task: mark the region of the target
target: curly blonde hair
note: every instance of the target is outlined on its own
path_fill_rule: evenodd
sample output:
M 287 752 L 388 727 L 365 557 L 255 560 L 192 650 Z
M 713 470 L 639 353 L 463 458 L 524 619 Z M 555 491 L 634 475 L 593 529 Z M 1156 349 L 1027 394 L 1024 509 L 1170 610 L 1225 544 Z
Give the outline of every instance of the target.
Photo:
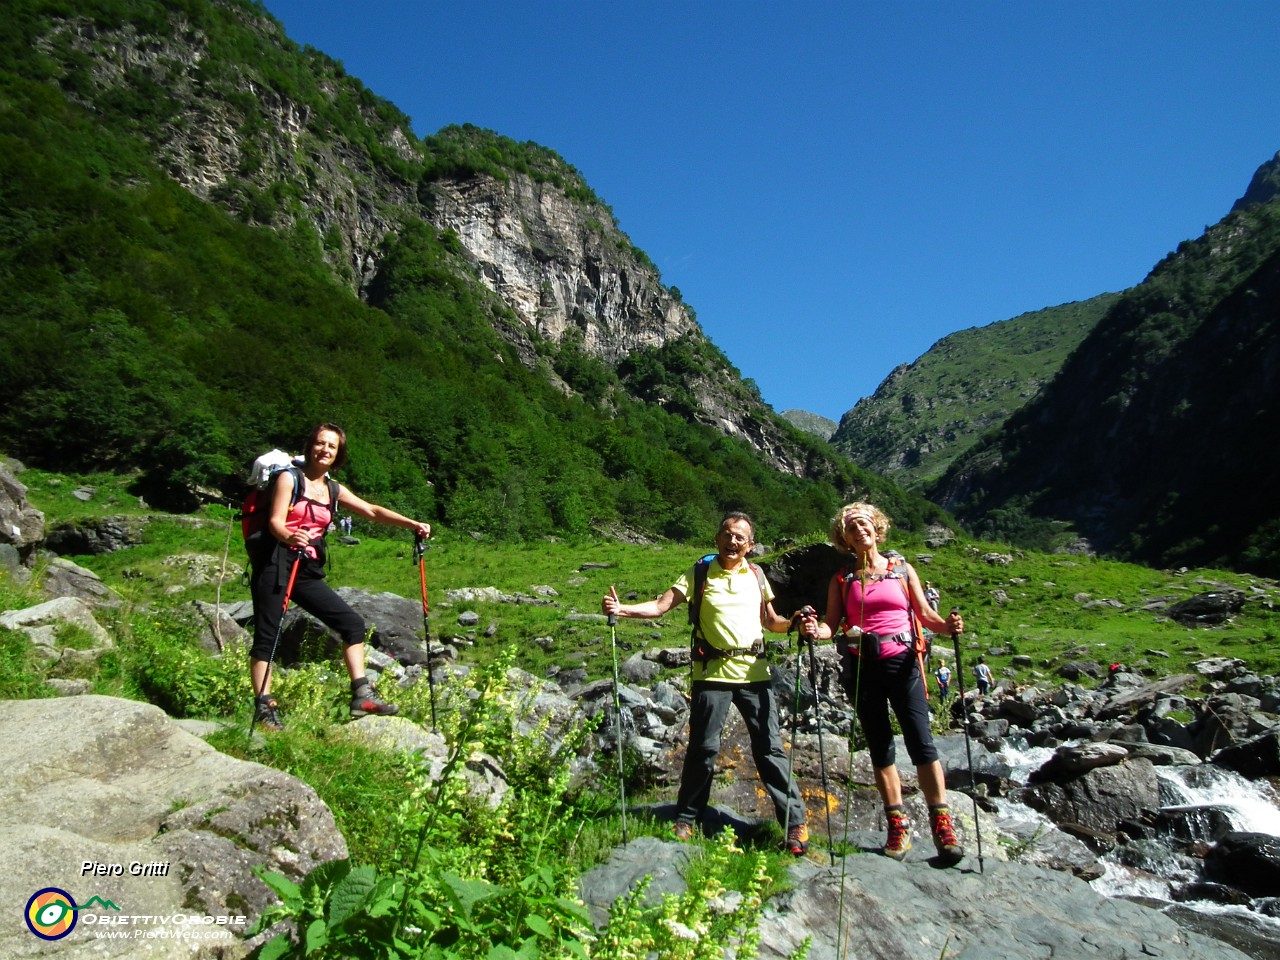
M 851 552 L 846 537 L 851 519 L 855 516 L 864 516 L 870 519 L 875 530 L 877 543 L 884 543 L 891 525 L 890 518 L 874 505 L 864 502 L 853 502 L 842 507 L 833 518 L 829 530 L 829 540 L 837 551 L 846 554 Z

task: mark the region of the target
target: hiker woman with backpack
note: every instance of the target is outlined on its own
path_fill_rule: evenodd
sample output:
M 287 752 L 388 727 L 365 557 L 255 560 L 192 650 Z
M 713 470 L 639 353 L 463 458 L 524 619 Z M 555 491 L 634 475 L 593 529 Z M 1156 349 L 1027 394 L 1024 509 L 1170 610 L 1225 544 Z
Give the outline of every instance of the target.
M 911 845 L 911 834 L 895 759 L 894 737 L 888 709 L 897 717 L 929 811 L 931 831 L 938 855 L 943 861 L 958 862 L 964 855 L 951 823 L 944 774 L 931 733 L 922 660 L 917 653 L 917 627 L 912 616 L 932 632 L 953 635 L 963 631 L 963 622 L 957 610 L 944 620 L 929 604 L 915 570 L 899 554 L 878 549 L 887 536 L 891 520 L 872 504 L 857 502 L 844 506 L 832 521 L 829 538 L 839 553 L 852 555 L 855 562 L 835 575 L 829 585 L 825 616 L 808 615 L 802 619 L 802 631 L 816 639 L 834 638 L 841 649 L 841 683 L 855 708 L 872 760 L 876 785 L 884 804 L 888 833 L 884 855 L 902 861 Z M 843 623 L 847 632 L 836 632 Z
M 304 461 L 300 469 L 281 470 L 271 481 L 265 542 L 251 558 L 251 586 L 254 608 L 254 639 L 250 654 L 251 675 L 255 696 L 255 723 L 270 731 L 283 729 L 277 701 L 270 694 L 272 665 L 287 603 L 294 602 L 340 635 L 344 646 L 344 659 L 351 682 L 351 717 L 395 714 L 398 708 L 381 700 L 366 677 L 364 659 L 365 621 L 324 580 L 325 536 L 339 507 L 377 523 L 409 529 L 422 538 L 430 537 L 430 526 L 360 498 L 327 475 L 345 463 L 347 445 L 345 433 L 333 423 L 322 423 L 313 430 L 305 446 Z

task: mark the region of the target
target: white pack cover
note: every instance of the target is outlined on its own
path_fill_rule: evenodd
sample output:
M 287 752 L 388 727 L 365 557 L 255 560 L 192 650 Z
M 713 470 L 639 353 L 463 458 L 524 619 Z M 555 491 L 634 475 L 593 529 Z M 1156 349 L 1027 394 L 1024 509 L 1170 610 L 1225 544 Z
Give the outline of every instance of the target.
M 279 449 L 274 449 L 256 458 L 250 470 L 246 481 L 252 486 L 263 487 L 273 474 L 294 464 L 302 464 L 303 458 L 299 456 L 292 456 Z

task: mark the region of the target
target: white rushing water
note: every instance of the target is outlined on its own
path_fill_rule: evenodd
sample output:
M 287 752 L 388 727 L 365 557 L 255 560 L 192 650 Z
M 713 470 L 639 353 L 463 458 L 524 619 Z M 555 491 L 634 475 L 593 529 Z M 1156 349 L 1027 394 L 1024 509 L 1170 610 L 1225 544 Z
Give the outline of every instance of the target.
M 1164 807 L 1213 807 L 1225 812 L 1233 830 L 1280 835 L 1280 804 L 1266 781 L 1250 781 L 1229 770 L 1208 764 L 1195 766 L 1156 766 L 1156 773 L 1161 783 L 1161 795 L 1172 800 Z M 1136 897 L 1171 901 L 1171 888 L 1195 878 L 1185 858 L 1180 858 L 1171 851 L 1163 869 L 1135 869 L 1121 863 L 1111 854 L 1099 858 L 1107 872 L 1091 884 L 1098 892 L 1111 897 Z M 1005 741 L 998 755 L 1011 769 L 1011 780 L 1022 783 L 1056 753 L 1052 748 L 1021 748 Z M 1008 798 L 1000 798 L 996 803 L 1001 817 L 1026 823 L 1052 825 L 1042 814 Z M 1205 909 L 1222 910 L 1218 905 L 1204 904 Z M 1172 846 L 1172 841 L 1162 840 L 1160 844 Z

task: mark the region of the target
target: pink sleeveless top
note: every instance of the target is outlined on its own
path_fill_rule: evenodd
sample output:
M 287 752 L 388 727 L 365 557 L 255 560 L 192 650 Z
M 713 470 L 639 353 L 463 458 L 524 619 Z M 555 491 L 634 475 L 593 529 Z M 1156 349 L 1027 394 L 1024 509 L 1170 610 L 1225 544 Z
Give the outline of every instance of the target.
M 902 578 L 896 568 L 892 576 L 867 578 L 865 596 L 861 578 L 855 576 L 851 579 L 847 593 L 845 616 L 847 624 L 884 637 L 911 633 L 908 601 Z M 908 649 L 907 644 L 881 640 L 880 653 L 882 659 L 896 656 Z
M 285 524 L 290 533 L 300 530 L 307 532 L 314 540 L 326 533 L 332 521 L 332 514 L 328 503 L 316 501 L 301 497 L 291 507 L 286 517 Z M 309 558 L 316 559 L 318 554 L 313 546 L 307 546 L 304 551 Z

